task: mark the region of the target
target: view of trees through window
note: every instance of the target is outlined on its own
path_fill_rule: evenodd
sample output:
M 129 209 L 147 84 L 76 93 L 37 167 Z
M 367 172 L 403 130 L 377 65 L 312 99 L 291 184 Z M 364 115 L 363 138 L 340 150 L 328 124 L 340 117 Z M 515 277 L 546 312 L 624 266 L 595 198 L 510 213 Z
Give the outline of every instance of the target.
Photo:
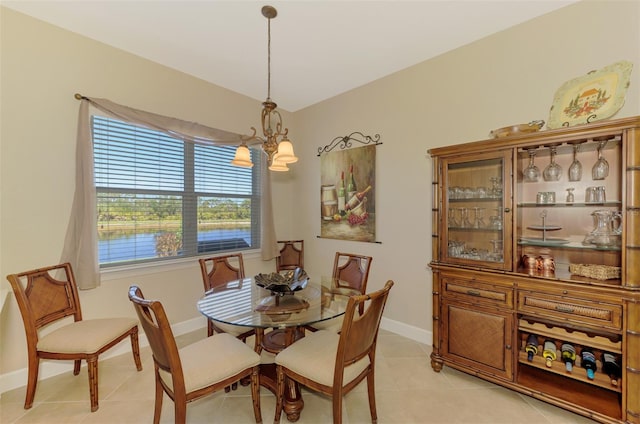
M 102 266 L 174 257 L 191 256 L 211 252 L 256 248 L 259 244 L 259 187 L 256 169 L 238 168 L 230 165 L 235 149 L 231 147 L 193 145 L 157 132 L 115 120 L 99 117 L 93 117 L 94 156 L 97 196 L 97 213 L 99 244 L 99 261 Z

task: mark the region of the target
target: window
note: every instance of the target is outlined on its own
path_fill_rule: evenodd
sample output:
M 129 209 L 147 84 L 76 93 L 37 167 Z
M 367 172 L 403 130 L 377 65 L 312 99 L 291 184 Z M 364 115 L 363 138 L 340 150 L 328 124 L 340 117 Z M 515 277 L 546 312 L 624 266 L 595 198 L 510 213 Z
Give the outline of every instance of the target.
M 192 256 L 209 253 L 258 248 L 260 244 L 260 161 L 253 157 L 254 168 L 241 168 L 230 165 L 236 147 L 226 146 L 208 146 L 186 142 L 163 133 L 105 117 L 93 116 L 92 121 L 97 209 L 99 262 L 101 267 Z M 252 155 L 260 154 L 252 150 Z

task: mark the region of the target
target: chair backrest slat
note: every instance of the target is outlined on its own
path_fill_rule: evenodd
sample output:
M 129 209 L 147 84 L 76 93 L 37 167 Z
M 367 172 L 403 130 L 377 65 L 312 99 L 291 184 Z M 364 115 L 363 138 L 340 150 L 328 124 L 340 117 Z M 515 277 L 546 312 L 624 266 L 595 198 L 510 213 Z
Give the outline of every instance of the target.
M 82 316 L 76 283 L 70 264 L 66 263 L 58 265 L 33 270 L 7 276 L 15 294 L 25 325 L 33 326 L 33 331 L 68 316 L 74 316 L 75 321 L 82 320 Z M 56 278 L 53 274 L 59 274 L 63 279 Z
M 359 360 L 367 355 L 374 355 L 378 332 L 380 323 L 389 292 L 395 282 L 388 280 L 383 289 L 370 294 L 353 296 L 349 298 L 344 317 L 337 354 L 334 379 L 341 378 L 343 368 Z M 367 303 L 365 310 L 359 315 L 354 312 L 363 306 Z
M 358 255 L 354 254 L 337 252 L 335 258 L 333 272 L 332 276 L 340 280 L 348 283 L 349 287 L 358 290 L 362 293 L 366 293 L 366 286 L 371 262 L 373 258 L 369 256 Z
M 284 270 L 291 270 L 297 268 L 304 268 L 304 240 L 288 240 L 286 241 L 278 241 L 277 243 L 283 245 L 280 250 L 280 255 L 276 259 L 276 268 L 278 272 Z
M 150 300 L 145 299 L 139 287 L 135 286 L 131 286 L 129 290 L 129 298 L 133 304 L 138 317 L 149 342 L 153 355 L 154 361 L 159 368 L 171 373 L 182 375 L 182 368 L 179 357 L 177 345 L 171 329 L 170 324 L 162 304 L 158 301 Z
M 243 259 L 242 253 L 212 257 L 199 260 L 205 291 L 210 290 L 218 286 L 228 283 L 228 282 L 245 278 Z

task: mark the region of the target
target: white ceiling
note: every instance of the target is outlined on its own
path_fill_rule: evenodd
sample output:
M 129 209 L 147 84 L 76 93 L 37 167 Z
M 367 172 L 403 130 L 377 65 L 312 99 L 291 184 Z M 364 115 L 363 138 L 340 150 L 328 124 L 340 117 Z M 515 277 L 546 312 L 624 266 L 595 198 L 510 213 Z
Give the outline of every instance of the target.
M 143 0 L 66 1 L 0 0 L 1 5 L 186 73 L 261 101 L 267 97 L 267 19 L 261 15 L 261 7 L 267 3 L 277 8 L 279 16 L 271 21 L 271 97 L 283 110 L 295 111 L 375 80 L 438 55 L 572 3 L 577 0 L 449 0 L 377 1 L 315 0 L 263 1 L 235 0 L 165 1 Z

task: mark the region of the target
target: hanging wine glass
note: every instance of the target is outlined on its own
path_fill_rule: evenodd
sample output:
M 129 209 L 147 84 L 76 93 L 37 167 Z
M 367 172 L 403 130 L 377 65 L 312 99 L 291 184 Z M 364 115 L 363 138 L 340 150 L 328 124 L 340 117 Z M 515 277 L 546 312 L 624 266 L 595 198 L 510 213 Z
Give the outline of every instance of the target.
M 592 180 L 604 180 L 608 176 L 609 170 L 609 166 L 608 162 L 604 158 L 602 154 L 606 141 L 600 141 L 597 149 L 598 155 L 598 159 L 593 166 L 592 171 Z
M 569 168 L 569 181 L 580 181 L 582 176 L 582 164 L 577 159 L 577 154 L 580 148 L 580 144 L 573 144 L 573 161 Z
M 523 177 L 525 182 L 537 182 L 540 176 L 540 171 L 538 167 L 534 163 L 534 159 L 536 154 L 535 150 L 532 149 L 528 151 L 529 157 L 529 163 L 527 167 L 523 169 Z
M 545 181 L 558 181 L 562 173 L 562 167 L 555 162 L 556 151 L 556 147 L 554 146 L 550 148 L 550 162 L 544 170 L 543 175 Z

